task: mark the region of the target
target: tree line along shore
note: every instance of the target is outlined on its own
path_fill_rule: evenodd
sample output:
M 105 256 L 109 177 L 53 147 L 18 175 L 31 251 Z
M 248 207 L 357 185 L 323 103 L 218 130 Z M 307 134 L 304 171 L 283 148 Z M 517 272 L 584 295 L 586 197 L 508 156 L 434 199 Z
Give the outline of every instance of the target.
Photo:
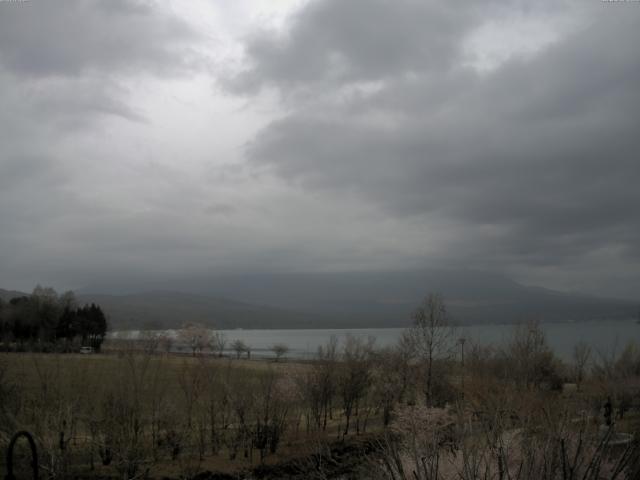
M 6 351 L 67 352 L 77 351 L 83 346 L 99 351 L 107 331 L 107 319 L 100 306 L 95 304 L 79 305 L 73 292 L 69 291 L 59 295 L 53 288 L 37 286 L 30 295 L 23 295 L 12 298 L 7 301 L 0 300 L 0 348 Z

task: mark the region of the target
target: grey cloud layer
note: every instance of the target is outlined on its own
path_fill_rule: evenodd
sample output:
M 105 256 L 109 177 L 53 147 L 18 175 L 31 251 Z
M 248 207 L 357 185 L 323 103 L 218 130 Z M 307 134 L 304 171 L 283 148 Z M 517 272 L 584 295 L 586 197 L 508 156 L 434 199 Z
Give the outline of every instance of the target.
M 193 48 L 200 36 L 183 21 L 153 3 L 135 0 L 66 0 L 54 1 L 33 0 L 28 2 L 0 2 L 0 86 L 2 90 L 1 104 L 12 103 L 0 119 L 5 129 L 15 129 L 14 124 L 21 124 L 23 118 L 32 124 L 70 131 L 87 128 L 104 117 L 114 116 L 136 122 L 144 120 L 144 116 L 134 108 L 124 81 L 133 75 L 164 76 L 183 75 L 202 66 L 203 59 Z M 15 140 L 24 148 L 37 147 L 39 142 L 24 142 L 19 135 Z M 29 134 L 30 139 L 35 140 L 35 134 Z
M 36 282 L 51 283 L 61 288 L 78 287 L 105 276 L 112 278 L 183 275 L 215 269 L 248 271 L 296 267 L 311 270 L 370 257 L 367 250 L 352 240 L 360 235 L 350 215 L 332 215 L 332 225 L 344 225 L 342 235 L 317 230 L 318 218 L 338 209 L 329 199 L 310 201 L 272 179 L 257 179 L 242 163 L 239 152 L 222 159 L 210 158 L 227 153 L 215 144 L 226 131 L 236 135 L 232 128 L 216 128 L 216 122 L 239 123 L 252 115 L 234 117 L 227 102 L 212 97 L 212 87 L 200 98 L 186 89 L 201 89 L 202 77 L 192 82 L 191 74 L 206 75 L 206 69 L 193 72 L 192 53 L 211 47 L 173 15 L 165 2 L 84 1 L 32 2 L 0 2 L 0 287 L 30 289 Z
M 637 45 L 640 10 L 637 5 L 554 1 L 430 2 L 415 0 L 312 0 L 291 17 L 283 32 L 256 31 L 246 42 L 245 70 L 216 79 L 252 112 L 233 118 L 242 134 L 219 126 L 231 116 L 232 100 L 214 97 L 171 100 L 174 85 L 197 90 L 209 71 L 205 58 L 224 58 L 201 29 L 178 18 L 167 2 L 115 0 L 32 0 L 28 2 L 0 2 L 0 288 L 60 280 L 77 287 L 103 273 L 115 278 L 136 272 L 187 275 L 216 267 L 231 270 L 327 270 L 421 266 L 437 263 L 523 271 L 540 280 L 592 278 L 593 292 L 615 277 L 609 294 L 625 283 L 633 286 L 627 292 L 640 294 L 640 221 L 635 211 L 639 203 L 640 61 Z M 561 15 L 581 19 L 581 27 L 533 56 L 515 55 L 492 72 L 479 73 L 469 66 L 465 43 L 474 29 L 495 18 L 554 18 Z M 248 137 L 270 115 L 262 112 L 263 90 L 277 92 L 277 117 L 249 141 L 245 157 L 232 143 Z M 202 78 L 189 84 L 193 72 Z M 231 131 L 234 140 L 219 139 Z
M 310 2 L 294 16 L 286 32 L 258 31 L 247 40 L 246 47 L 248 68 L 239 74 L 225 79 L 224 86 L 238 93 L 255 92 L 264 86 L 274 86 L 287 94 L 292 89 L 316 87 L 331 88 L 347 83 L 385 80 L 406 76 L 419 76 L 431 71 L 444 71 L 459 61 L 463 53 L 462 38 L 482 21 L 506 12 L 533 15 L 540 11 L 548 14 L 567 10 L 573 2 L 565 0 L 555 2 L 544 0 L 532 5 L 527 2 L 503 0 L 491 0 L 480 3 L 470 0 L 447 2 L 400 0 L 393 2 L 382 0 L 354 0 L 347 2 L 336 0 L 315 0 Z
M 640 190 L 636 187 L 640 174 L 640 52 L 637 48 L 640 8 L 612 9 L 605 6 L 581 12 L 591 21 L 531 58 L 514 57 L 490 73 L 480 74 L 463 65 L 460 53 L 464 36 L 488 18 L 461 5 L 444 7 L 428 2 L 339 2 L 314 2 L 296 17 L 287 36 L 255 38 L 247 47 L 249 69 L 238 76 L 235 88 L 248 93 L 264 87 L 276 87 L 288 100 L 289 113 L 263 130 L 248 148 L 248 158 L 257 168 L 266 169 L 288 180 L 314 190 L 355 191 L 392 215 L 408 216 L 435 215 L 465 226 L 467 239 L 442 255 L 468 260 L 482 256 L 513 264 L 544 265 L 578 262 L 599 249 L 617 249 L 621 261 L 637 265 L 640 241 Z M 291 99 L 291 90 L 307 88 L 304 100 Z M 340 58 L 340 74 L 332 70 L 332 58 Z M 374 82 L 374 89 L 361 82 Z
M 26 2 L 1 5 L 0 14 L 0 61 L 5 68 L 26 76 L 60 75 L 71 76 L 94 70 L 110 73 L 122 70 L 180 70 L 188 60 L 189 46 L 194 38 L 193 32 L 180 20 L 147 3 L 123 0 L 59 0 L 55 1 L 33 0 Z
M 436 6 L 423 2 L 405 0 L 395 5 L 383 0 L 357 0 L 346 2 L 331 0 L 312 2 L 296 16 L 289 32 L 282 36 L 274 36 L 268 32 L 258 32 L 248 43 L 247 48 L 252 67 L 229 83 L 229 87 L 237 91 L 254 91 L 265 83 L 283 87 L 298 87 L 327 81 L 338 82 L 375 79 L 391 77 L 398 71 L 422 70 L 425 66 L 436 67 L 448 64 L 458 47 L 454 41 L 466 28 L 474 9 L 472 2 L 458 2 Z
M 5 286 L 15 282 L 51 281 L 57 277 L 73 286 L 72 271 L 90 272 L 118 263 L 97 241 L 106 238 L 100 227 L 120 238 L 128 236 L 119 228 L 127 225 L 127 212 L 117 211 L 119 183 L 110 186 L 109 168 L 116 177 L 123 161 L 135 156 L 135 152 L 125 152 L 117 139 L 105 142 L 116 125 L 146 121 L 133 102 L 126 82 L 136 75 L 151 77 L 184 75 L 198 67 L 193 48 L 198 37 L 181 19 L 150 2 L 118 0 L 32 0 L 28 2 L 0 2 L 0 225 L 0 278 Z M 102 204 L 97 192 L 113 190 L 113 201 Z M 81 232 L 93 232 L 85 242 L 78 242 Z M 134 230 L 130 244 L 136 243 Z

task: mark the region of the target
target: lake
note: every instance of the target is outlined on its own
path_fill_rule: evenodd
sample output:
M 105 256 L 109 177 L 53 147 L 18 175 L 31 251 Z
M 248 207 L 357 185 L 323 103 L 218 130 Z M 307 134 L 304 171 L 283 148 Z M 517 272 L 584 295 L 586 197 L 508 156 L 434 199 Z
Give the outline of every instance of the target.
M 297 358 L 312 358 L 319 346 L 327 343 L 334 334 L 340 342 L 348 335 L 363 337 L 375 336 L 377 346 L 389 346 L 395 344 L 404 330 L 400 328 L 370 328 L 366 329 L 324 329 L 222 330 L 229 344 L 234 340 L 241 340 L 251 347 L 252 357 L 267 357 L 274 356 L 269 347 L 277 343 L 286 344 L 290 350 L 287 356 Z M 620 352 L 629 341 L 640 342 L 640 325 L 634 320 L 626 321 L 608 321 L 569 323 L 542 323 L 541 326 L 545 333 L 549 344 L 558 356 L 566 360 L 570 359 L 575 345 L 579 342 L 585 342 L 591 346 L 595 353 L 608 355 L 614 352 Z M 513 336 L 514 325 L 472 325 L 457 327 L 456 336 L 465 338 L 470 342 L 486 345 L 501 346 Z M 122 338 L 137 338 L 138 331 L 114 332 L 110 336 Z M 186 351 L 185 346 L 175 345 L 176 351 Z M 170 329 L 167 333 L 174 334 Z

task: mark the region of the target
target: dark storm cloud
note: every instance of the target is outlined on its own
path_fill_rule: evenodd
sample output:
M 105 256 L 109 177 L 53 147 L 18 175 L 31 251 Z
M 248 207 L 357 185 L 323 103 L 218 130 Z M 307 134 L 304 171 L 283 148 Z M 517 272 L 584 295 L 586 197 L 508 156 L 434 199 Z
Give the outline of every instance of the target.
M 444 2 L 438 6 L 413 0 L 394 2 L 382 0 L 355 0 L 351 1 L 329 0 L 312 2 L 294 18 L 294 22 L 286 35 L 276 36 L 268 32 L 257 32 L 246 46 L 252 68 L 230 81 L 229 86 L 237 91 L 255 91 L 264 83 L 284 87 L 298 87 L 325 81 L 341 82 L 392 77 L 395 71 L 409 72 L 415 69 L 422 70 L 425 66 L 440 67 L 449 64 L 458 47 L 454 41 L 467 27 L 477 7 L 471 2 Z
M 589 16 L 589 23 L 531 57 L 515 56 L 490 73 L 479 73 L 464 65 L 460 51 L 465 36 L 490 17 L 468 9 L 468 5 L 438 6 L 423 2 L 358 2 L 325 1 L 312 3 L 296 17 L 288 35 L 258 37 L 247 45 L 249 69 L 237 78 L 237 90 L 251 91 L 273 86 L 287 96 L 292 88 L 309 89 L 304 101 L 291 101 L 289 113 L 260 132 L 248 149 L 249 162 L 299 185 L 316 190 L 355 192 L 391 215 L 413 217 L 429 214 L 466 228 L 466 238 L 444 256 L 463 256 L 465 261 L 480 254 L 508 263 L 543 264 L 573 260 L 602 249 L 617 249 L 621 258 L 637 258 L 640 235 L 640 189 L 636 188 L 640 173 L 640 53 L 636 47 L 640 8 L 613 9 L 603 6 L 575 11 Z M 339 58 L 339 70 L 332 70 L 332 58 Z
M 310 2 L 295 15 L 285 34 L 266 30 L 255 32 L 246 42 L 247 68 L 239 74 L 224 79 L 224 86 L 237 93 L 252 93 L 266 86 L 274 86 L 289 95 L 292 89 L 315 87 L 333 88 L 343 83 L 374 81 L 420 75 L 427 71 L 447 69 L 458 60 L 462 53 L 461 38 L 483 20 L 507 11 L 532 14 L 538 11 L 554 12 L 564 10 L 570 2 L 562 0 L 554 2 L 543 0 L 534 5 L 506 0 L 440 2 L 412 0 L 354 0 L 347 2 L 339 0 L 315 0 Z
M 183 22 L 147 2 L 123 0 L 60 0 L 54 1 L 32 0 L 28 2 L 5 2 L 0 5 L 0 62 L 6 69 L 28 77 L 52 75 L 73 76 L 95 69 L 109 74 L 124 70 L 174 71 L 186 68 L 195 55 L 189 55 L 189 42 L 194 39 L 194 34 Z

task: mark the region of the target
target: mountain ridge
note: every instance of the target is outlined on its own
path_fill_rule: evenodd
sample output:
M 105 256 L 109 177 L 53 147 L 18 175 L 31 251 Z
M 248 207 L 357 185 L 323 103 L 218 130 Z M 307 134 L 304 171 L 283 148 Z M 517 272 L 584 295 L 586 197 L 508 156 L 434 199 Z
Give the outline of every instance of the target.
M 126 293 L 90 293 L 90 287 L 77 292 L 79 303 L 99 303 L 111 320 L 112 328 L 177 328 L 190 321 L 220 328 L 332 328 L 403 327 L 411 324 L 411 314 L 427 292 L 442 293 L 454 321 L 462 324 L 515 323 L 531 320 L 544 321 L 574 321 L 633 318 L 637 311 L 637 302 L 557 291 L 541 287 L 523 285 L 503 275 L 472 270 L 434 270 L 414 270 L 416 271 L 279 274 L 255 274 L 213 275 L 205 277 L 132 284 L 118 283 L 117 288 Z

